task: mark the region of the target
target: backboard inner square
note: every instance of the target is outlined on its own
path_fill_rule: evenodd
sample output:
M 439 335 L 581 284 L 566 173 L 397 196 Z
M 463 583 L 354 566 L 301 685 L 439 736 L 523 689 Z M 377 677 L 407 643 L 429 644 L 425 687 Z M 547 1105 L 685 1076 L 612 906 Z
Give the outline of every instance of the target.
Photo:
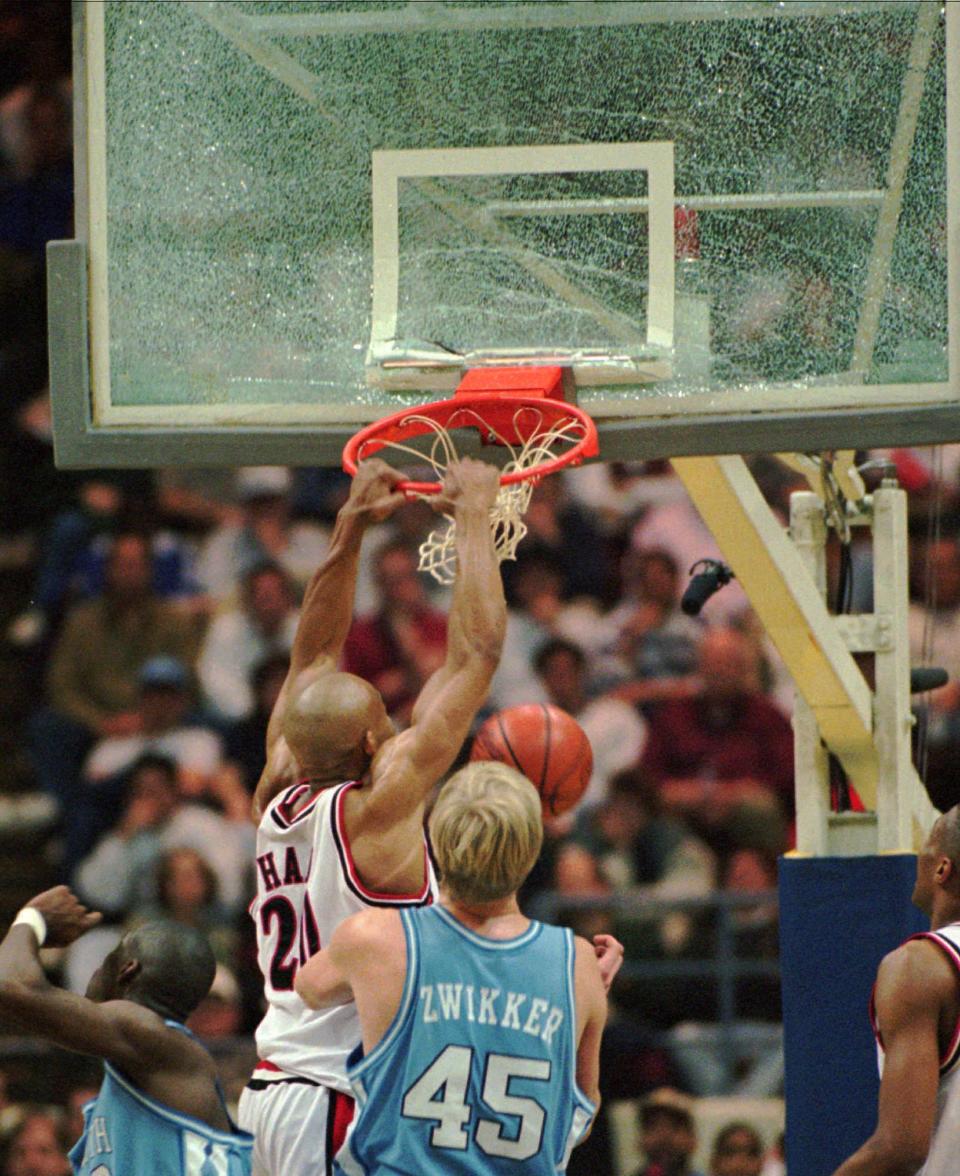
M 651 142 L 373 152 L 372 165 L 374 279 L 371 340 L 367 356 L 367 381 L 381 389 L 447 391 L 455 388 L 463 367 L 485 362 L 560 359 L 573 365 L 579 385 L 633 383 L 669 377 L 674 330 L 673 143 Z M 621 234 L 620 250 L 604 260 L 601 250 L 613 242 L 617 231 Z M 626 272 L 640 260 L 641 273 Z M 477 299 L 477 282 L 485 295 Z

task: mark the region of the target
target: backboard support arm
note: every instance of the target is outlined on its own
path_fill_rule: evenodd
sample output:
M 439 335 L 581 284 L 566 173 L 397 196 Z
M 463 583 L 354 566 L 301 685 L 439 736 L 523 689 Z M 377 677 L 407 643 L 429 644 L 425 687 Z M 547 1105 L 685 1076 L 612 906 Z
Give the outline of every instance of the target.
M 875 610 L 868 616 L 834 617 L 826 607 L 824 502 L 815 494 L 806 490 L 792 495 L 789 535 L 764 500 L 742 457 L 675 458 L 673 465 L 740 582 L 793 677 L 798 697 L 794 722 L 798 854 L 852 854 L 914 851 L 936 815 L 912 763 L 907 624 L 906 492 L 891 484 L 876 490 L 866 520 L 874 532 Z M 869 812 L 854 815 L 832 813 L 829 806 L 827 752 L 834 752 Z M 876 653 L 875 691 L 871 691 L 851 651 Z

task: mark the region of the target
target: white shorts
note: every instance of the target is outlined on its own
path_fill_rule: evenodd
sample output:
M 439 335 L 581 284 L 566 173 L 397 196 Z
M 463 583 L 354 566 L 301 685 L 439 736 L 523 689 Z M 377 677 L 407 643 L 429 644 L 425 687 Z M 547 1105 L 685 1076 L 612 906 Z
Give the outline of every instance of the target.
M 280 1080 L 248 1085 L 241 1094 L 238 1109 L 239 1124 L 254 1136 L 252 1176 L 330 1176 L 333 1170 L 333 1159 L 342 1142 L 353 1113 L 354 1102 L 350 1096 L 323 1086 L 295 1080 Z

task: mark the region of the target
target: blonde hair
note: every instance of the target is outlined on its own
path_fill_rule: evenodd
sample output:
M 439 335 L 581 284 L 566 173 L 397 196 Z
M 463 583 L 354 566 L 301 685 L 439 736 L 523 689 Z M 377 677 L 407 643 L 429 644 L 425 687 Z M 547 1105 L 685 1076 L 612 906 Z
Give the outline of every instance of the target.
M 539 854 L 543 837 L 540 797 L 533 785 L 519 772 L 501 763 L 484 761 L 469 764 L 454 774 L 442 789 L 430 817 L 431 842 L 444 889 L 454 898 L 468 902 L 488 902 L 507 897 L 518 889 L 532 868 Z

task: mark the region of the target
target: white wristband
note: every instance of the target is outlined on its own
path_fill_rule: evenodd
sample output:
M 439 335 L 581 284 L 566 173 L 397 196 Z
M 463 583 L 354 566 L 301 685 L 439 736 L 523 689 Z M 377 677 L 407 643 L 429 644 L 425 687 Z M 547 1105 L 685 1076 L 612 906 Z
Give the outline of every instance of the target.
M 24 907 L 19 912 L 13 922 L 12 926 L 21 925 L 29 926 L 36 936 L 39 947 L 44 944 L 47 933 L 47 924 L 41 912 L 33 907 Z

